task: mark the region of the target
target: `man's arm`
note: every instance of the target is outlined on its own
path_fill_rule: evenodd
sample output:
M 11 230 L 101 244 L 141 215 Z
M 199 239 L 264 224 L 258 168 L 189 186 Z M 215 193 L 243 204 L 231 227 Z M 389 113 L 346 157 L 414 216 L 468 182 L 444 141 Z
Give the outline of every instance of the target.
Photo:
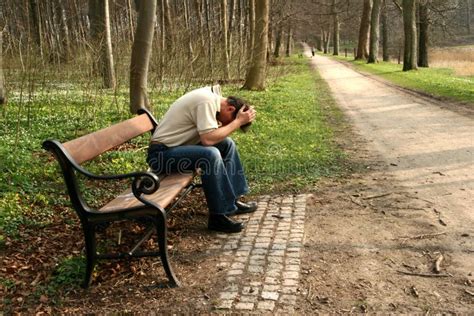
M 241 126 L 253 121 L 255 118 L 256 112 L 252 107 L 245 112 L 243 107 L 239 112 L 237 116 L 233 121 L 226 125 L 213 130 L 213 131 L 200 135 L 200 139 L 203 146 L 211 146 L 221 142 L 222 141 L 236 130 L 240 128 Z

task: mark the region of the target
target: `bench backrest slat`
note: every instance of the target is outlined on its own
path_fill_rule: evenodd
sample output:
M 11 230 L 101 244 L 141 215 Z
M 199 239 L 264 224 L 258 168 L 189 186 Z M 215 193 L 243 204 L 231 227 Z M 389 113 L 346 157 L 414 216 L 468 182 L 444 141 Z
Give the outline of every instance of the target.
M 84 136 L 65 143 L 63 145 L 75 161 L 76 163 L 80 164 L 96 157 L 104 152 L 121 144 L 133 138 L 152 130 L 155 126 L 146 113 L 136 117 Z

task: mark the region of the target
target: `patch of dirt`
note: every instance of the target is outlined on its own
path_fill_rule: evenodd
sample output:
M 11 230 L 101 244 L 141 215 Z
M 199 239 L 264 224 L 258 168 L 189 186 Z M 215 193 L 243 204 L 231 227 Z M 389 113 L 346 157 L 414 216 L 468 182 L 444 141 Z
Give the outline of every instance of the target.
M 474 275 L 458 269 L 457 262 L 473 260 L 473 237 L 468 234 L 453 234 L 430 208 L 430 203 L 411 193 L 386 172 L 386 166 L 379 162 L 379 157 L 372 157 L 368 151 L 359 151 L 360 166 L 359 171 L 342 180 L 329 179 L 318 184 L 319 189 L 308 203 L 305 236 L 305 248 L 302 269 L 304 275 L 299 306 L 302 313 L 323 312 L 361 313 L 369 312 L 404 313 L 468 313 L 474 309 Z M 439 261 L 439 274 L 435 270 L 435 263 Z M 359 141 L 358 146 L 364 147 Z
M 3 299 L 0 303 L 0 312 L 7 314 L 19 312 L 28 314 L 39 313 L 85 313 L 129 311 L 142 312 L 153 310 L 157 312 L 169 311 L 180 312 L 199 310 L 209 311 L 212 304 L 211 297 L 215 297 L 224 285 L 218 282 L 225 277 L 225 272 L 215 268 L 219 262 L 219 255 L 213 251 L 207 250 L 212 243 L 220 242 L 215 233 L 207 230 L 207 209 L 202 191 L 196 190 L 183 200 L 180 207 L 174 210 L 169 220 L 168 233 L 170 261 L 175 273 L 184 286 L 179 288 L 166 289 L 167 280 L 159 258 L 146 258 L 131 260 L 99 261 L 93 276 L 92 285 L 87 289 L 83 289 L 78 286 L 84 274 L 79 273 L 81 279 L 72 279 L 57 287 L 58 292 L 51 292 L 50 287 L 59 264 L 67 258 L 80 256 L 84 245 L 82 232 L 79 222 L 72 210 L 57 210 L 62 214 L 53 218 L 53 223 L 43 228 L 23 228 L 18 239 L 7 239 L 5 249 L 1 250 L 2 264 L 0 268 L 0 295 Z M 128 239 L 137 238 L 142 229 L 139 224 L 119 225 L 114 224 L 106 228 L 99 236 L 107 236 L 108 243 L 102 244 L 104 248 L 117 243 L 119 230 L 123 229 L 122 242 L 126 243 Z M 130 235 L 125 235 L 125 227 L 132 231 Z M 153 244 L 146 244 L 147 249 L 155 248 Z

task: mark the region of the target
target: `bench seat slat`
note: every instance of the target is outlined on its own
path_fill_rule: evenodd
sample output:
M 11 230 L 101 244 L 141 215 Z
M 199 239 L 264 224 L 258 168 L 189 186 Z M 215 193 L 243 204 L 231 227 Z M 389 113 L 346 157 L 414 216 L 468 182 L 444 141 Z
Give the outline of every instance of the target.
M 129 140 L 145 133 L 155 128 L 146 113 L 133 118 L 84 136 L 78 138 L 63 144 L 76 163 L 80 164 L 86 161 L 88 161 L 108 150 L 124 143 Z
M 193 173 L 176 174 L 178 173 L 166 176 L 160 180 L 160 186 L 158 191 L 150 195 L 144 195 L 144 198 L 159 205 L 164 209 L 169 205 L 182 189 L 191 183 L 194 177 Z M 144 205 L 140 201 L 136 199 L 130 188 L 122 193 L 113 200 L 99 210 L 102 212 L 112 212 L 115 210 L 134 207 Z

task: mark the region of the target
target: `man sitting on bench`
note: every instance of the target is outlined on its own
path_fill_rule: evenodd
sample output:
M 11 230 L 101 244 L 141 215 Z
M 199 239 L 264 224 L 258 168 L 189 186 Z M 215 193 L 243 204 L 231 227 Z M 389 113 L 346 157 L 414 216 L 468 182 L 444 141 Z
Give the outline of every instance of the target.
M 247 105 L 242 99 L 230 96 L 226 98 L 221 96 L 220 85 L 193 90 L 181 97 L 173 103 L 158 125 L 152 137 L 148 153 L 147 162 L 156 173 L 164 173 L 193 171 L 197 168 L 201 169 L 202 184 L 209 210 L 208 228 L 212 230 L 230 233 L 239 232 L 244 228 L 244 224 L 227 217 L 233 215 L 254 212 L 258 206 L 255 202 L 243 203 L 237 199 L 248 192 L 248 187 L 239 156 L 235 143 L 228 136 L 241 127 L 243 131 L 256 117 L 256 112 L 253 107 Z

